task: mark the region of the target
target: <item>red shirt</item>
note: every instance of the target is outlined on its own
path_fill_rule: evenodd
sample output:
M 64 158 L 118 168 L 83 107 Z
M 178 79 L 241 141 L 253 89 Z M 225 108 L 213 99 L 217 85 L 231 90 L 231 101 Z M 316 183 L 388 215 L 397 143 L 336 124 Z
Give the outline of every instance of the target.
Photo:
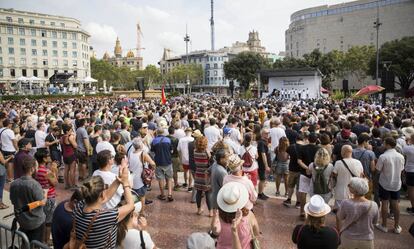
M 48 199 L 55 198 L 56 196 L 56 194 L 55 187 L 51 185 L 47 176 L 47 175 L 49 172 L 45 165 L 39 165 L 36 175 L 36 180 L 39 182 L 43 189 L 48 189 L 48 193 L 47 197 Z

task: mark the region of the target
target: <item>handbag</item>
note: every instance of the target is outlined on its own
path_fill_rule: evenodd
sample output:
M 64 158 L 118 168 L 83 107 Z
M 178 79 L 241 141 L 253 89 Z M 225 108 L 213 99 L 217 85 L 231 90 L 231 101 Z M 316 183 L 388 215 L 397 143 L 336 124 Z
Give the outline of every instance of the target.
M 143 165 L 143 170 L 141 176 L 142 180 L 145 185 L 151 185 L 152 179 L 154 178 L 155 172 L 154 170 L 147 166 L 145 166 L 143 154 L 145 152 L 142 152 L 141 155 L 141 161 Z
M 88 226 L 87 230 L 83 236 L 82 240 L 81 241 L 77 240 L 76 235 L 75 226 L 76 228 L 76 219 L 77 218 L 73 217 L 73 224 L 72 229 L 70 234 L 70 238 L 69 242 L 64 245 L 63 249 L 87 249 L 86 244 L 85 246 L 85 241 L 88 239 L 89 233 L 92 227 L 92 225 L 95 221 L 101 212 L 97 212 L 99 213 L 95 214 Z
M 249 221 L 250 232 L 252 237 L 251 243 L 252 249 L 261 249 L 260 243 L 259 239 L 255 236 L 252 225 L 251 225 Z

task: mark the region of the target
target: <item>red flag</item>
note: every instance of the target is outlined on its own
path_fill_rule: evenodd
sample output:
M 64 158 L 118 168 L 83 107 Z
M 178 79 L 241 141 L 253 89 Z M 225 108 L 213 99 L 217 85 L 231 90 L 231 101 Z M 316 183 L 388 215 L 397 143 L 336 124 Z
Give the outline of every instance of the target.
M 162 94 L 161 101 L 163 105 L 165 105 L 167 101 L 166 99 L 164 87 L 163 85 L 162 90 Z

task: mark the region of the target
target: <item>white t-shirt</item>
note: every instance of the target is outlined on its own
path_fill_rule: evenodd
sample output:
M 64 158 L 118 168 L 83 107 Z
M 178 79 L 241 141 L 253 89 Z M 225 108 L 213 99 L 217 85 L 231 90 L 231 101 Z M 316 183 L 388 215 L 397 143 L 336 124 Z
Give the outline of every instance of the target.
M 376 168 L 380 173 L 379 183 L 385 190 L 392 191 L 399 191 L 402 183 L 401 178 L 401 173 L 403 170 L 405 161 L 403 156 L 394 149 L 389 149 L 384 153 L 380 156 L 377 162 Z
M 208 150 L 212 150 L 211 149 L 217 141 L 219 141 L 221 138 L 220 130 L 215 126 L 210 126 L 205 129 L 204 130 L 204 134 L 208 140 Z
M 176 129 L 174 132 L 173 137 L 177 138 L 178 140 L 186 136 L 185 132 L 183 131 L 185 130 L 180 129 Z
M 122 244 L 123 247 L 117 247 L 117 249 L 142 249 L 141 244 L 141 242 L 140 231 L 136 229 L 128 229 L 126 236 Z M 145 231 L 143 231 L 143 237 L 145 245 L 145 249 L 152 249 L 155 247 L 154 242 L 153 242 L 149 233 Z
M 408 145 L 403 147 L 403 153 L 405 157 L 406 155 L 406 159 L 405 170 L 407 172 L 414 172 L 414 145 Z
M 189 163 L 189 157 L 188 144 L 193 141 L 194 141 L 194 138 L 190 136 L 186 136 L 186 137 L 181 138 L 178 143 L 177 150 L 180 154 L 181 163 L 184 165 L 188 165 Z
M 111 209 L 116 207 L 120 202 L 124 191 L 121 185 L 120 185 L 115 193 L 111 199 L 107 202 L 103 204 L 103 208 L 107 209 Z M 111 185 L 115 180 L 117 175 L 113 173 L 110 171 L 102 171 L 98 169 L 94 171 L 93 176 L 101 176 L 105 184 Z
M 231 152 L 235 154 L 238 154 L 240 150 L 240 145 L 232 140 L 231 138 L 227 137 L 226 136 L 223 140 L 223 142 L 227 144 L 231 149 Z
M 240 145 L 241 138 L 241 134 L 238 128 L 231 128 L 230 138 L 236 143 Z
M 141 177 L 143 170 L 143 165 L 141 161 L 141 155 L 143 152 L 142 151 L 138 152 L 134 152 L 129 155 L 129 167 L 130 171 L 134 174 L 132 188 L 135 189 L 139 189 L 144 186 L 144 184 Z
M 243 171 L 248 172 L 254 171 L 254 170 L 258 169 L 258 165 L 257 161 L 258 155 L 257 147 L 252 145 L 249 145 L 247 148 L 248 151 L 251 156 L 253 163 L 251 167 L 243 167 Z M 244 146 L 240 146 L 239 152 L 240 158 L 243 156 L 246 151 L 246 149 Z
M 340 200 L 349 199 L 350 195 L 350 193 L 348 187 L 349 182 L 352 177 L 349 171 L 342 162 L 341 160 L 337 160 L 335 164 L 334 168 L 332 172 L 336 174 L 337 175 L 336 180 L 337 181 L 334 190 L 334 197 L 336 200 Z M 353 174 L 353 175 L 358 177 L 361 176 L 361 175 L 363 171 L 363 167 L 360 161 L 356 159 L 350 158 L 346 158 L 342 160 L 344 160 Z
M 45 145 L 45 139 L 47 136 L 47 135 L 44 131 L 40 130 L 37 130 L 35 133 L 36 148 L 43 148 L 47 147 Z
M 12 140 L 16 139 L 15 136 L 14 132 L 11 129 L 7 128 L 2 128 L 0 129 L 1 137 L 0 136 L 1 143 L 1 147 L 2 151 L 13 152 L 17 151 L 13 145 L 13 141 Z
M 270 129 L 271 145 L 271 150 L 274 151 L 277 146 L 278 146 L 280 138 L 285 137 L 286 137 L 285 131 L 281 128 L 279 127 L 275 127 Z
M 96 152 L 98 153 L 104 150 L 108 150 L 111 151 L 111 155 L 113 156 L 117 155 L 116 154 L 114 147 L 107 141 L 103 141 L 99 142 L 96 146 Z

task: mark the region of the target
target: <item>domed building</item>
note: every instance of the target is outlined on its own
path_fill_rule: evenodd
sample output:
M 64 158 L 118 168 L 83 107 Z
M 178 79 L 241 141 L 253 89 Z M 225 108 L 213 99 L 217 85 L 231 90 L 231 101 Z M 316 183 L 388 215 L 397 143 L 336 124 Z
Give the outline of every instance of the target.
M 105 52 L 103 56 L 103 60 L 108 62 L 114 66 L 119 67 L 126 67 L 130 69 L 131 70 L 142 70 L 143 68 L 143 57 L 134 54 L 133 50 L 129 50 L 125 56 L 122 55 L 122 49 L 119 38 L 118 36 L 115 43 L 114 52 L 114 56 L 110 56 L 108 52 Z

